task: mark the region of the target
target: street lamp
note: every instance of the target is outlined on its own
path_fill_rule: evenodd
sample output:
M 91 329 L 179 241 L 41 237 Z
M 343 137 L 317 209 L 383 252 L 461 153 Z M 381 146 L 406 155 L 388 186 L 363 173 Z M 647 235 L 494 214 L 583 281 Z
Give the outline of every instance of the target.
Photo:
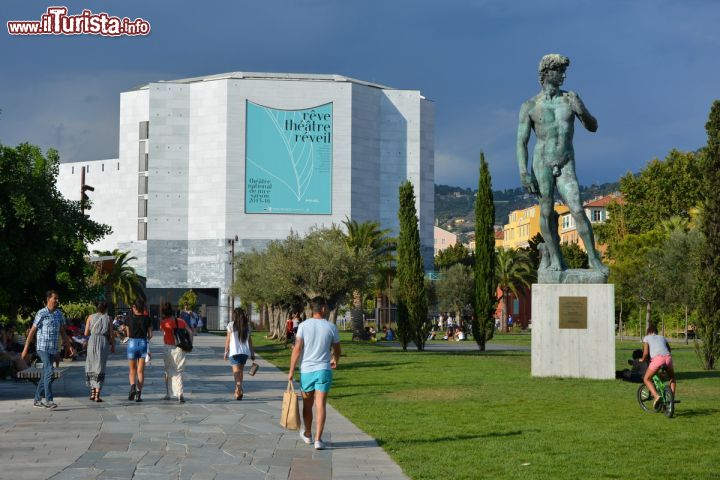
M 232 309 L 233 311 L 235 301 L 234 300 L 233 290 L 234 280 L 234 261 L 235 243 L 239 240 L 237 235 L 235 235 L 234 238 L 228 239 L 228 243 L 231 247 L 230 263 L 231 275 L 231 280 L 230 289 L 228 295 L 228 324 L 232 323 Z

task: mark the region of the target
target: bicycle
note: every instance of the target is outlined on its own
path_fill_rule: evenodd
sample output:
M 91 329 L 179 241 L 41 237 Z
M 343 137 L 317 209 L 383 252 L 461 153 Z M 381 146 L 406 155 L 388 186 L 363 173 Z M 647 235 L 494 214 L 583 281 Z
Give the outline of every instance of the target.
M 661 379 L 660 375 L 666 371 L 664 365 L 651 379 L 660 397 L 660 401 L 653 407 L 654 400 L 648 388 L 644 383 L 640 385 L 637 391 L 637 399 L 640 406 L 644 411 L 651 413 L 658 413 L 662 411 L 667 418 L 672 418 L 675 411 L 675 404 L 679 402 L 674 400 L 674 395 L 670 387 L 669 383 L 667 384 Z

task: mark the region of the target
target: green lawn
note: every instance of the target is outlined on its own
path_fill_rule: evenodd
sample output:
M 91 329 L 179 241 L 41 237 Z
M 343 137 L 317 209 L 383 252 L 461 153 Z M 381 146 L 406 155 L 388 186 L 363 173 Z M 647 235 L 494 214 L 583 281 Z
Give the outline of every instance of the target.
M 330 403 L 359 427 L 375 438 L 412 479 L 604 479 L 716 479 L 720 477 L 720 372 L 702 372 L 691 348 L 675 344 L 673 353 L 679 381 L 676 417 L 670 420 L 659 414 L 647 414 L 640 409 L 635 398 L 637 385 L 619 381 L 540 379 L 530 378 L 530 352 L 405 352 L 374 344 L 352 344 L 343 333 L 343 355 L 330 396 Z M 290 350 L 268 343 L 259 332 L 254 337 L 260 356 L 287 370 Z M 623 369 L 637 343 L 617 343 L 617 369 Z M 501 335 L 492 342 L 507 345 L 530 345 L 530 335 Z

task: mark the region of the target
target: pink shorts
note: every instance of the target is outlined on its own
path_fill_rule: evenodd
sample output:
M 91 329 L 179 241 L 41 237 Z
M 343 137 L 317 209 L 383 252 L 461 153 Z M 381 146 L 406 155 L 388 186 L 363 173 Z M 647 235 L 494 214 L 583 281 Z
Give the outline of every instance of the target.
M 650 366 L 649 364 L 649 369 L 654 370 L 659 370 L 663 366 L 672 367 L 672 358 L 670 354 L 664 355 L 657 355 L 651 359 Z

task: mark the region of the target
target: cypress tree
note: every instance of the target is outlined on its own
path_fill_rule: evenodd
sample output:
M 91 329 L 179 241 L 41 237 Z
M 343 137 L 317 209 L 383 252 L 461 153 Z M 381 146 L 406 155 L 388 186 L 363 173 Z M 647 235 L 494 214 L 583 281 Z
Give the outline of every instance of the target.
M 711 109 L 706 127 L 708 142 L 705 153 L 703 173 L 704 179 L 703 185 L 704 189 L 703 216 L 701 227 L 705 240 L 702 264 L 699 279 L 699 308 L 700 314 L 698 323 L 701 345 L 696 340 L 696 348 L 705 369 L 714 369 L 720 352 L 720 192 L 720 100 L 716 100 Z
M 428 308 L 425 290 L 423 262 L 420 252 L 420 241 L 413 186 L 408 180 L 399 185 L 399 225 L 400 229 L 397 250 L 398 257 L 397 264 L 398 305 L 397 312 L 398 338 L 405 351 L 410 340 L 414 341 L 419 351 L 423 350 L 429 330 L 429 324 L 427 320 Z
M 493 337 L 494 329 L 494 314 L 496 306 L 495 257 L 495 245 L 494 224 L 495 210 L 489 169 L 483 153 L 480 154 L 480 171 L 477 196 L 475 203 L 475 275 L 474 316 L 472 322 L 472 328 L 473 336 L 481 351 L 485 350 L 486 342 Z

